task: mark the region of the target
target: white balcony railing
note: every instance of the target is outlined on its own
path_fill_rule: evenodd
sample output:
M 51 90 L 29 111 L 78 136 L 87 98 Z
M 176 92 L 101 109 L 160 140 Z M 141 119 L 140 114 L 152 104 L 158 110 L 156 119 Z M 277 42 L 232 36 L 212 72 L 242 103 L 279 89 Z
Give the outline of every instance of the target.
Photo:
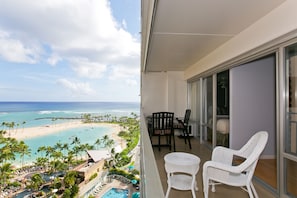
M 142 112 L 141 114 L 141 155 L 140 159 L 141 169 L 141 197 L 144 198 L 164 198 L 164 194 L 158 170 L 155 159 L 148 132 L 146 120 Z

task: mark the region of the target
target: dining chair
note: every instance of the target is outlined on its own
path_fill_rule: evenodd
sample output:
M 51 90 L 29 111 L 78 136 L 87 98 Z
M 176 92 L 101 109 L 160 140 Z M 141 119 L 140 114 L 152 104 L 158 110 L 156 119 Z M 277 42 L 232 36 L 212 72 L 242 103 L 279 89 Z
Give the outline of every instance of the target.
M 156 112 L 152 114 L 150 134 L 151 142 L 152 142 L 152 146 L 157 146 L 159 149 L 160 152 L 160 147 L 166 146 L 170 148 L 171 151 L 172 143 L 173 141 L 174 152 L 175 150 L 175 142 L 173 126 L 174 113 L 170 112 Z M 153 137 L 156 136 L 158 137 L 158 144 L 153 144 Z M 161 139 L 165 139 L 166 142 L 164 143 L 161 142 Z
M 187 140 L 188 140 L 189 148 L 191 149 L 190 133 L 191 131 L 189 130 L 191 130 L 189 125 L 189 121 L 191 113 L 191 110 L 190 109 L 186 109 L 185 114 L 183 120 L 178 118 L 176 118 L 177 122 L 174 126 L 174 130 L 175 129 L 181 130 L 183 134 L 182 135 L 182 136 L 185 140 L 185 144 L 187 144 Z

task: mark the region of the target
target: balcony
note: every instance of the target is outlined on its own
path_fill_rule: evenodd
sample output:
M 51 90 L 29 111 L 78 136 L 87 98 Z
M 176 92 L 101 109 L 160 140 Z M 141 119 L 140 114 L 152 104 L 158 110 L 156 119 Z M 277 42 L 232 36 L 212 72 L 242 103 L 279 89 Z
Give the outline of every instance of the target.
M 148 135 L 146 124 L 142 116 L 142 151 L 141 155 L 142 173 L 142 197 L 152 197 L 159 198 L 163 197 L 167 189 L 167 178 L 164 166 L 164 157 L 167 153 L 172 152 L 167 148 L 161 148 L 160 152 L 157 147 L 151 148 L 150 141 Z M 176 137 L 176 151 L 186 152 L 194 154 L 200 157 L 201 160 L 200 167 L 197 177 L 199 191 L 196 191 L 196 197 L 204 197 L 203 193 L 202 172 L 202 167 L 204 162 L 210 159 L 211 155 L 211 150 L 205 145 L 200 143 L 200 141 L 196 138 L 191 138 L 192 149 L 189 149 L 189 145 L 185 144 L 184 139 Z M 233 197 L 248 197 L 248 195 L 245 191 L 241 189 L 236 187 L 232 187 L 224 185 L 218 185 L 215 193 L 211 192 L 210 190 L 209 197 L 216 197 L 216 198 L 232 196 Z M 260 184 L 258 180 L 254 179 L 254 184 L 257 191 L 259 197 L 272 198 L 276 196 Z M 180 191 L 172 189 L 170 193 L 170 198 L 188 197 L 192 197 L 191 192 L 189 191 Z

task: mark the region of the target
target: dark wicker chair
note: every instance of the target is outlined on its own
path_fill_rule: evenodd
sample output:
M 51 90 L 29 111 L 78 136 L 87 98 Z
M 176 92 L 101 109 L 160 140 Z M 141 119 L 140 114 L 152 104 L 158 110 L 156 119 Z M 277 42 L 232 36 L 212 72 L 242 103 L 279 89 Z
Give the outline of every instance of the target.
M 185 144 L 187 144 L 187 139 L 188 141 L 189 147 L 191 150 L 191 146 L 190 135 L 189 135 L 191 132 L 191 127 L 189 125 L 189 121 L 191 113 L 191 110 L 190 109 L 186 109 L 184 118 L 183 120 L 176 118 L 176 119 L 178 122 L 174 125 L 174 129 L 177 129 L 182 131 L 182 136 L 185 140 Z
M 172 143 L 173 141 L 174 152 L 175 150 L 175 142 L 173 125 L 174 113 L 170 112 L 157 112 L 152 114 L 151 124 L 150 129 L 150 139 L 151 137 L 152 146 L 157 146 L 159 149 L 160 152 L 160 147 L 166 146 L 170 148 L 171 151 Z M 153 144 L 153 136 L 157 136 L 158 138 L 158 144 Z M 165 143 L 161 143 L 161 138 L 164 139 L 165 139 Z

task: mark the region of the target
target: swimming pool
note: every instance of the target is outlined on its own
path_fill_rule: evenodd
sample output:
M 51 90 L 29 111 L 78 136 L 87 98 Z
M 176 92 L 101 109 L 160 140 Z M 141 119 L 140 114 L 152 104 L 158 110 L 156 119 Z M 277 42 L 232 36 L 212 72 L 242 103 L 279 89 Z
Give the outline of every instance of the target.
M 103 198 L 128 198 L 129 190 L 126 189 L 112 188 L 101 197 Z

